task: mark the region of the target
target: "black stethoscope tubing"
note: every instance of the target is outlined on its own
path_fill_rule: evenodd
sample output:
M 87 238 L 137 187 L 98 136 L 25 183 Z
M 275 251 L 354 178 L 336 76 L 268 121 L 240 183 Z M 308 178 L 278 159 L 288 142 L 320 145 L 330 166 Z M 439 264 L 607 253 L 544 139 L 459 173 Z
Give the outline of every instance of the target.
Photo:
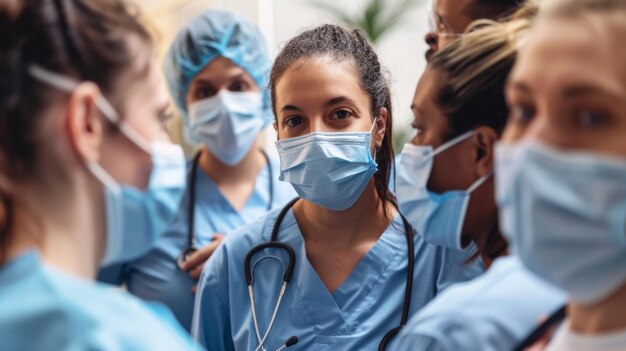
M 189 172 L 188 177 L 189 194 L 188 209 L 187 247 L 181 254 L 178 260 L 179 268 L 184 263 L 187 257 L 197 251 L 194 243 L 195 239 L 195 216 L 196 194 L 196 176 L 199 159 L 202 153 L 202 149 L 194 155 Z M 273 172 L 269 157 L 264 150 L 259 150 L 265 158 L 268 170 L 269 180 L 269 199 L 267 207 L 268 211 L 272 209 L 274 197 L 274 185 Z
M 272 229 L 270 241 L 253 247 L 247 254 L 244 261 L 244 270 L 246 281 L 249 288 L 252 284 L 254 279 L 252 272 L 251 261 L 254 255 L 266 249 L 273 248 L 283 250 L 287 252 L 289 257 L 289 261 L 283 275 L 282 282 L 286 284 L 290 282 L 295 265 L 295 252 L 291 246 L 285 243 L 278 241 L 278 234 L 284 218 L 288 212 L 300 198 L 297 197 L 284 206 L 280 213 L 279 213 Z M 385 334 L 380 343 L 378 349 L 380 351 L 384 351 L 389 342 L 406 324 L 409 317 L 411 298 L 413 286 L 414 262 L 414 243 L 413 239 L 414 231 L 412 227 L 402 214 L 399 213 L 403 222 L 407 243 L 407 247 L 409 264 L 408 265 L 402 313 L 400 325 L 390 330 Z

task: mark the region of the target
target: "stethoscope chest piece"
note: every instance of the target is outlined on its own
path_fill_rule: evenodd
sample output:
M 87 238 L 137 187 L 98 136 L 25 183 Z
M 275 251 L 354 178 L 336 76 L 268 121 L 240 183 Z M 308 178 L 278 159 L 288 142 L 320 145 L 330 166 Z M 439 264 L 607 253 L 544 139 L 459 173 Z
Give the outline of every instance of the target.
M 188 259 L 189 257 L 190 256 L 196 252 L 197 252 L 197 248 L 196 248 L 192 246 L 187 248 L 181 253 L 177 259 L 177 264 L 178 266 L 181 271 L 184 264 Z

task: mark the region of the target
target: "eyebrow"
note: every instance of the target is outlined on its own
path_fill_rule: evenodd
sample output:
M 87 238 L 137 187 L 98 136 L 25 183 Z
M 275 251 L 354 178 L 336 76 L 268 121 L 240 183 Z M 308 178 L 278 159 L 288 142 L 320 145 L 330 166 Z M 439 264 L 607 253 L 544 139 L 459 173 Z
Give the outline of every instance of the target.
M 532 93 L 532 89 L 526 84 L 522 82 L 516 81 L 518 82 L 512 81 L 514 82 L 510 81 L 506 83 L 506 89 L 514 89 L 523 91 L 523 92 L 528 94 Z
M 290 111 L 305 112 L 300 107 L 293 105 L 286 105 L 282 107 L 281 111 Z
M 215 83 L 209 79 L 203 78 L 197 78 L 192 81 L 193 86 L 198 85 L 212 85 Z M 240 72 L 231 76 L 228 76 L 227 79 L 240 79 L 245 78 L 245 74 L 244 72 Z
M 621 103 L 622 101 L 617 94 L 611 91 L 597 86 L 589 85 L 582 84 L 568 87 L 564 90 L 563 95 L 567 98 L 575 98 L 584 95 L 589 94 L 602 95 L 616 101 L 616 102 Z
M 347 97 L 343 96 L 338 96 L 340 97 L 336 97 L 329 100 L 324 104 L 324 107 L 328 107 L 344 102 L 346 102 L 354 104 L 354 101 L 351 99 Z

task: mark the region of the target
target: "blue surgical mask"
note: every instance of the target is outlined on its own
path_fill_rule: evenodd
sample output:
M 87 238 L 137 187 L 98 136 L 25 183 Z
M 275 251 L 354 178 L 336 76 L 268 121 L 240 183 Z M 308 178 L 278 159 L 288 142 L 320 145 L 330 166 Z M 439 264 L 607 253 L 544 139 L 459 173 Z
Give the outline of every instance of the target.
M 301 197 L 327 209 L 338 211 L 350 208 L 358 199 L 373 175 L 378 169 L 370 150 L 371 131 L 368 132 L 315 132 L 303 136 L 276 141 L 276 145 L 280 158 L 280 180 L 291 183 L 297 193 Z
M 124 242 L 121 246 L 123 250 L 116 253 L 111 249 L 107 251 L 112 261 L 125 262 L 137 258 L 150 249 L 176 214 L 185 188 L 185 171 L 186 167 L 184 155 L 180 146 L 168 143 L 154 143 L 151 155 L 152 161 L 152 169 L 149 182 L 146 190 L 142 191 L 136 188 L 128 186 L 122 186 L 122 193 L 124 208 L 123 221 L 124 235 L 120 239 Z
M 500 210 L 501 230 L 512 245 L 513 250 L 531 271 L 566 291 L 574 301 L 584 304 L 595 303 L 607 297 L 626 283 L 626 159 L 619 159 L 595 153 L 565 152 L 537 142 L 525 142 L 514 144 L 497 144 L 496 149 L 496 198 Z
M 189 132 L 192 142 L 204 144 L 211 152 L 216 157 L 224 163 L 232 166 L 239 163 L 251 149 L 259 134 L 271 121 L 263 117 L 263 95 L 259 92 L 237 92 L 223 91 L 215 96 L 192 103 L 189 107 Z
M 435 157 L 472 136 L 474 132 L 470 131 L 445 143 L 436 149 L 431 146 L 417 146 L 410 143 L 406 144 L 401 154 L 397 172 L 397 196 L 400 210 L 426 242 L 458 250 L 463 250 L 462 239 L 462 229 L 471 193 L 481 185 L 490 177 L 491 173 L 487 174 L 476 181 L 467 190 L 450 191 L 440 194 L 432 192 L 427 189 L 427 184 L 430 177 Z
M 172 217 L 184 190 L 185 178 L 185 160 L 182 148 L 178 145 L 169 143 L 155 142 L 151 143 L 147 141 L 131 127 L 119 118 L 118 114 L 106 99 L 101 94 L 95 102 L 97 106 L 111 123 L 115 124 L 128 139 L 151 156 L 152 166 L 149 183 L 147 191 L 143 192 L 135 188 L 118 184 L 99 164 L 92 162 L 87 164 L 88 169 L 103 185 L 104 191 L 106 222 L 106 247 L 104 257 L 101 262 L 102 266 L 123 262 L 140 256 L 152 245 L 157 235 L 164 229 L 159 225 L 154 226 L 143 222 L 151 218 L 138 214 L 154 214 L 152 207 L 157 199 L 162 200 L 167 197 L 162 206 L 170 208 L 160 213 L 170 217 L 161 219 L 161 223 L 166 222 Z M 29 66 L 29 71 L 32 76 L 44 83 L 61 90 L 71 92 L 79 84 L 71 78 L 48 71 L 38 66 Z M 139 228 L 145 228 L 149 225 L 151 230 L 145 231 L 134 231 L 128 229 Z

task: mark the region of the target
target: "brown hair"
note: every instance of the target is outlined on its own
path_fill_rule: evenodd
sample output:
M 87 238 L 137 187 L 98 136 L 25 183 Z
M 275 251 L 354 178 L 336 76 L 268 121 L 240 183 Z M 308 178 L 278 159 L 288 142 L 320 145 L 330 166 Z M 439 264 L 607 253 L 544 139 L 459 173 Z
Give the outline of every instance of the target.
M 122 94 L 116 94 L 120 77 L 144 73 L 132 68 L 136 62 L 137 50 L 132 47 L 129 38 L 137 39 L 151 49 L 151 37 L 139 21 L 137 12 L 122 0 L 16 0 L 0 3 L 0 92 L 0 262 L 4 261 L 4 255 L 11 239 L 15 195 L 11 190 L 11 180 L 20 179 L 38 174 L 38 167 L 41 147 L 52 140 L 41 140 L 38 128 L 42 123 L 47 108 L 64 94 L 37 81 L 28 74 L 28 66 L 34 64 L 51 71 L 71 77 L 79 81 L 91 81 L 98 85 L 106 97 L 121 111 L 120 104 L 115 103 Z
M 376 162 L 379 168 L 378 172 L 374 175 L 376 190 L 387 216 L 386 203 L 390 202 L 397 207 L 396 198 L 390 191 L 388 187 L 394 161 L 394 154 L 392 140 L 392 113 L 391 94 L 385 71 L 382 67 L 376 53 L 362 32 L 358 30 L 351 31 L 339 26 L 327 24 L 304 32 L 289 41 L 281 51 L 275 61 L 270 76 L 271 97 L 275 116 L 276 86 L 277 82 L 289 67 L 302 60 L 311 57 L 328 57 L 339 62 L 349 61 L 354 63 L 363 90 L 367 92 L 370 98 L 372 118 L 378 117 L 384 107 L 388 114 L 384 139 L 381 146 L 376 153 Z
M 508 108 L 505 100 L 504 89 L 508 77 L 517 56 L 518 38 L 531 24 L 527 19 L 504 23 L 487 20 L 481 20 L 473 23 L 468 34 L 452 43 L 434 55 L 428 66 L 444 74 L 436 96 L 436 102 L 447 118 L 449 127 L 448 134 L 443 137 L 446 141 L 481 126 L 492 127 L 499 135 L 507 124 Z M 492 259 L 500 255 L 508 248 L 498 229 L 496 213 L 489 226 L 476 242 L 479 254 Z

